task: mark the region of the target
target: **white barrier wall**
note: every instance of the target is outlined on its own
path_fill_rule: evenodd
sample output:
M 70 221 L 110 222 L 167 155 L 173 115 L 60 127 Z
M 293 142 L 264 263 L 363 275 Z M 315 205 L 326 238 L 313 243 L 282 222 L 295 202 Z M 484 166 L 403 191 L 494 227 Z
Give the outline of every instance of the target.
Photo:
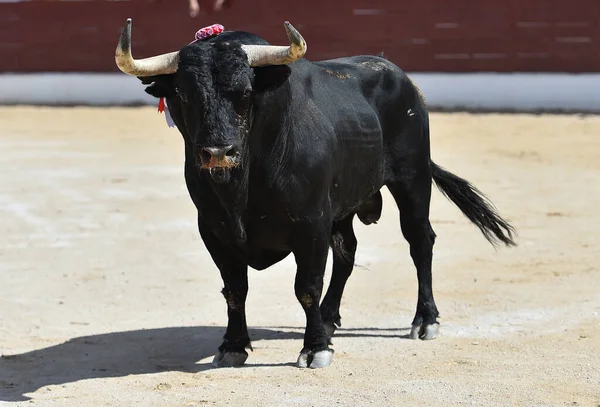
M 455 74 L 416 73 L 409 75 L 421 89 L 430 107 L 436 109 L 468 110 L 555 111 L 586 112 L 600 113 L 600 74 L 499 74 L 489 73 Z M 144 87 L 138 79 L 124 74 L 111 74 L 61 73 L 57 74 L 0 74 L 0 104 L 7 105 L 19 104 L 52 105 L 107 105 L 156 104 L 157 100 L 144 92 Z

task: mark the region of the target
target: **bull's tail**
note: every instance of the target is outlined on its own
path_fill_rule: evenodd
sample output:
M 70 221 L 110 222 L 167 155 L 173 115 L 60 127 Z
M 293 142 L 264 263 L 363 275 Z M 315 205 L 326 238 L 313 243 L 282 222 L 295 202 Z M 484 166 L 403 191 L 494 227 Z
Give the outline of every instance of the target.
M 507 246 L 517 246 L 513 239 L 515 232 L 514 228 L 499 215 L 492 202 L 481 192 L 474 186 L 467 181 L 449 172 L 432 162 L 431 161 L 433 179 L 439 190 L 460 209 L 465 216 L 480 229 L 487 240 L 495 246 L 502 242 Z

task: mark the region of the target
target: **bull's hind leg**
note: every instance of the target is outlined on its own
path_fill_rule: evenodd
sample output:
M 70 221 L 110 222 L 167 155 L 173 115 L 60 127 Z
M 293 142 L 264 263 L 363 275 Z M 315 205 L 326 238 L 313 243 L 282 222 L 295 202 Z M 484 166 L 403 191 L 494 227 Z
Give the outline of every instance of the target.
M 431 176 L 428 169 L 423 168 L 413 177 L 404 177 L 398 182 L 387 185 L 399 208 L 402 233 L 410 246 L 410 253 L 417 271 L 418 283 L 418 298 L 415 316 L 412 323 L 411 338 L 433 339 L 437 336 L 439 329 L 437 318 L 439 314 L 434 299 L 432 288 L 432 256 L 435 234 L 429 221 L 429 211 L 431 191 Z
M 320 307 L 322 319 L 329 339 L 333 336 L 335 329 L 341 325 L 341 317 L 339 311 L 341 300 L 346 283 L 353 270 L 357 243 L 352 224 L 354 217 L 354 213 L 338 222 L 334 223 L 332 231 L 331 244 L 333 255 L 333 270 L 330 284 L 327 292 Z
M 410 254 L 417 270 L 418 286 L 418 298 L 415 316 L 412 323 L 411 338 L 432 339 L 437 336 L 439 329 L 437 318 L 439 314 L 434 299 L 432 288 L 432 256 L 435 234 L 429 221 L 429 215 L 432 186 L 432 174 L 429 145 L 429 133 L 427 118 L 420 115 L 414 115 L 409 117 L 404 129 L 398 136 L 390 151 L 391 156 L 390 171 L 386 176 L 385 183 L 395 200 L 400 212 L 400 222 L 403 235 L 410 245 Z

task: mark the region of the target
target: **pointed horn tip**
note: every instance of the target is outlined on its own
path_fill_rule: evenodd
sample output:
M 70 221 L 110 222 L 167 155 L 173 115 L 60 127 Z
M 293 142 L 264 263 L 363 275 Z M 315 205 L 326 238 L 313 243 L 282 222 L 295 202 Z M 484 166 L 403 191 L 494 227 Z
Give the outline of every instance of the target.
M 288 35 L 288 37 L 293 44 L 304 48 L 306 47 L 306 43 L 303 37 L 295 27 L 288 22 L 290 21 L 285 21 L 284 26 Z
M 131 62 L 127 60 L 131 58 L 131 48 L 130 44 L 131 34 L 131 29 L 132 19 L 128 17 L 123 28 L 116 47 L 115 54 L 115 61 L 117 65 L 121 71 L 127 73 L 126 71 Z
M 123 53 L 123 52 L 128 50 L 130 46 L 129 42 L 131 37 L 131 33 L 132 19 L 128 18 L 125 25 L 122 30 L 117 46 L 117 53 Z
M 297 33 L 297 31 L 289 21 L 285 21 L 284 23 L 284 27 L 286 31 L 286 32 L 290 32 Z
M 124 34 L 131 31 L 132 23 L 132 19 L 130 18 L 128 18 L 125 23 L 122 30 L 122 34 Z

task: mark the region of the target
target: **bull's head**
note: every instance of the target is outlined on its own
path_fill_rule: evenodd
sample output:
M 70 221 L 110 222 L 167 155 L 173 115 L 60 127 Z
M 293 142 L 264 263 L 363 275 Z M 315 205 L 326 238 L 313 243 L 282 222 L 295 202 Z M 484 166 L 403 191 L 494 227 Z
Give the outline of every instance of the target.
M 145 90 L 155 97 L 167 97 L 171 111 L 177 125 L 193 146 L 195 158 L 200 167 L 211 170 L 214 179 L 224 181 L 229 178 L 229 169 L 240 164 L 244 141 L 250 130 L 253 94 L 262 86 L 257 83 L 257 76 L 254 68 L 286 65 L 303 57 L 306 51 L 306 43 L 298 31 L 286 21 L 285 28 L 290 42 L 289 46 L 258 45 L 240 43 L 239 36 L 228 42 L 226 33 L 221 34 L 221 41 L 202 41 L 189 45 L 178 51 L 142 59 L 133 59 L 131 51 L 131 19 L 128 19 L 121 35 L 115 54 L 116 63 L 120 70 L 127 74 L 139 77 L 147 84 L 161 78 L 164 85 Z

